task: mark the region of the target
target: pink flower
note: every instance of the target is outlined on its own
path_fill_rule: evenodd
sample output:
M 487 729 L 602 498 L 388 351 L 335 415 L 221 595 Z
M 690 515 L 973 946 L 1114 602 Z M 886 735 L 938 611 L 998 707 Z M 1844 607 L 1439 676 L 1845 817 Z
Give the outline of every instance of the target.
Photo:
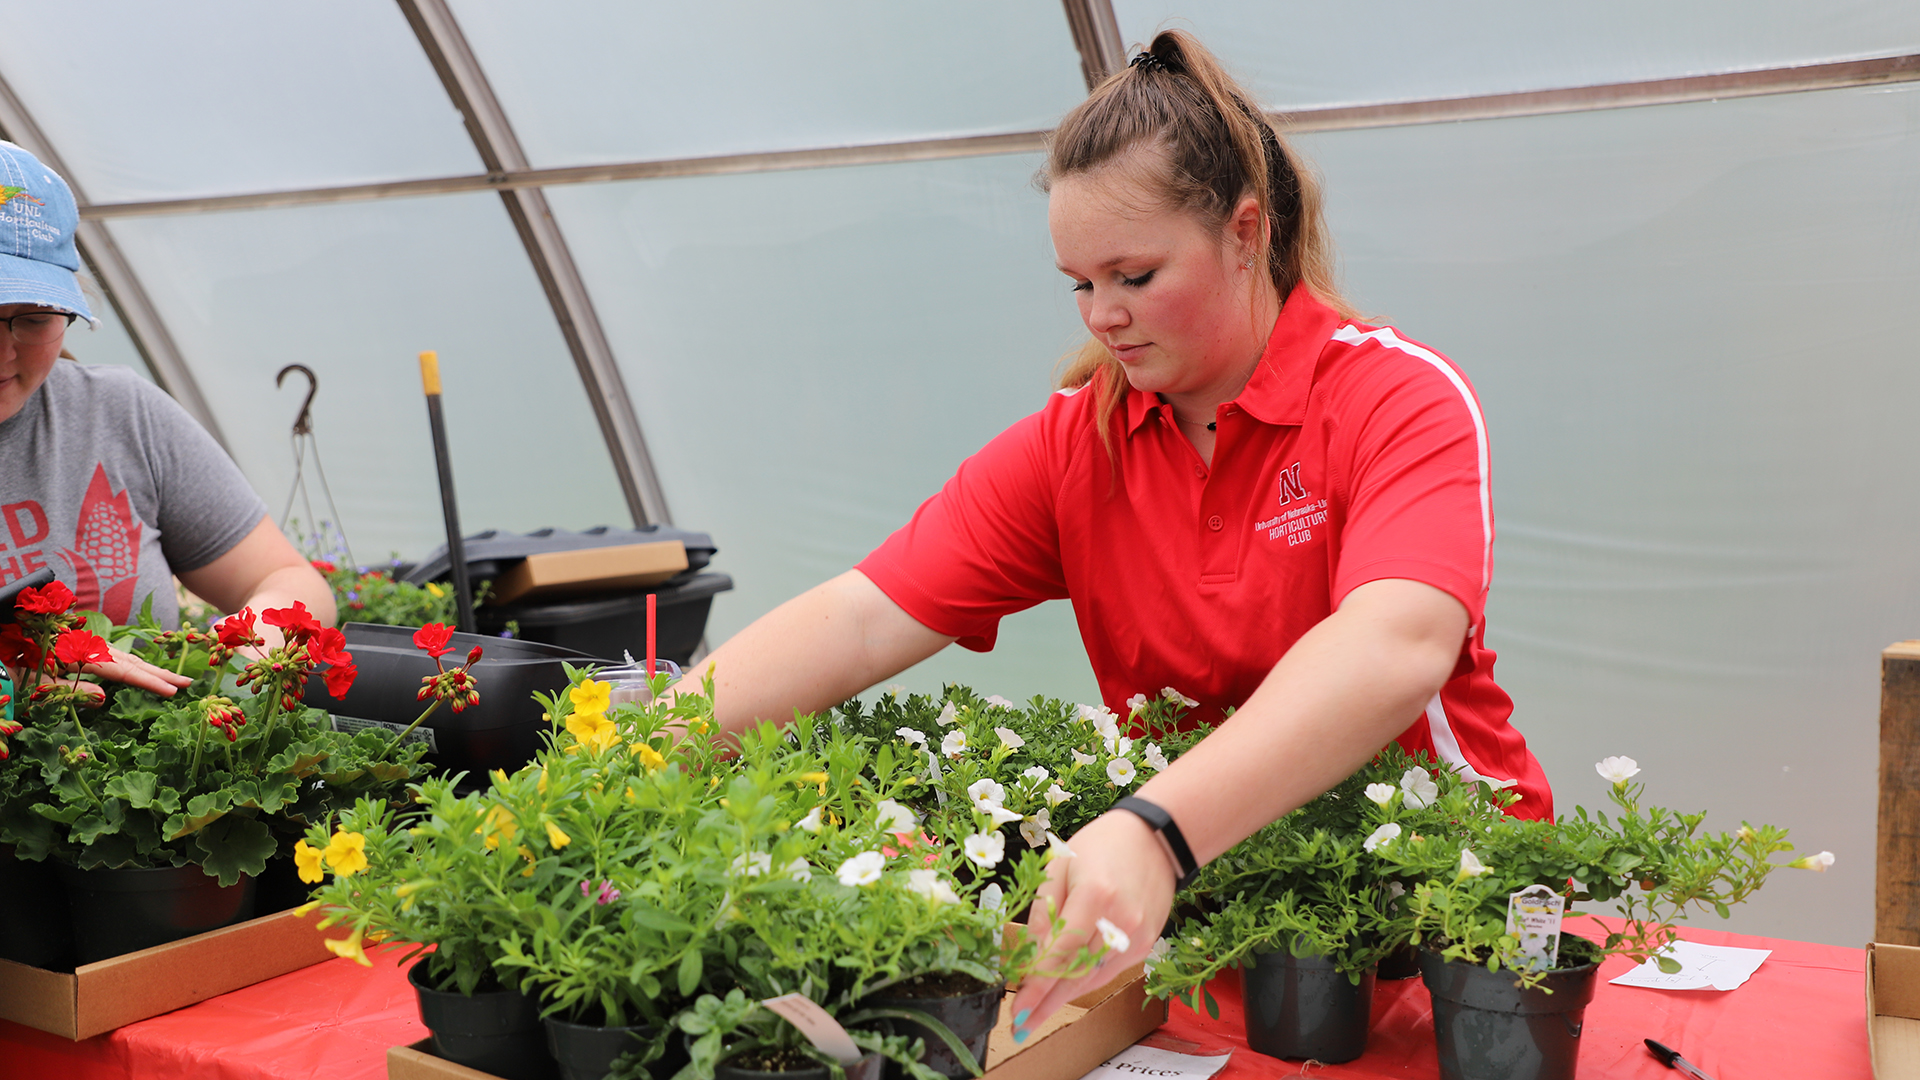
M 622 893 L 607 880 L 601 880 L 599 884 L 597 895 L 597 904 L 605 906 L 621 899 Z M 583 896 L 595 896 L 595 891 L 589 880 L 582 880 L 579 885 Z

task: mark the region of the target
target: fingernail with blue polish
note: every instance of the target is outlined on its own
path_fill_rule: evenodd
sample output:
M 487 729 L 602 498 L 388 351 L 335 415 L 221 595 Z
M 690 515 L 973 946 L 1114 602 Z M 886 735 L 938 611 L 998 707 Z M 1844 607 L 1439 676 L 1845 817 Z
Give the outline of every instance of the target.
M 1013 1038 L 1017 1044 L 1024 1042 L 1030 1033 L 1019 1028 L 1015 1027 L 1013 1031 Z
M 1032 1009 L 1026 1009 L 1020 1011 L 1015 1015 L 1013 1025 L 1015 1029 L 1023 1027 L 1031 1013 Z

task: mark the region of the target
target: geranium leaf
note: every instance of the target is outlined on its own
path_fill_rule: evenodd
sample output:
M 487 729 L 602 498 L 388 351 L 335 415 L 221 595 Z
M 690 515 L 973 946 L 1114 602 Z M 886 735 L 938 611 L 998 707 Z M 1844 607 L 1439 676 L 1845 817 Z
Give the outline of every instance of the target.
M 154 802 L 159 778 L 151 772 L 133 771 L 114 777 L 105 784 L 103 790 L 106 795 L 123 799 L 135 809 L 145 809 Z
M 267 826 L 257 819 L 230 814 L 199 832 L 194 842 L 204 856 L 200 864 L 210 874 L 216 877 L 223 887 L 233 885 L 242 873 L 257 875 L 265 869 L 266 862 L 277 850 L 278 846 Z

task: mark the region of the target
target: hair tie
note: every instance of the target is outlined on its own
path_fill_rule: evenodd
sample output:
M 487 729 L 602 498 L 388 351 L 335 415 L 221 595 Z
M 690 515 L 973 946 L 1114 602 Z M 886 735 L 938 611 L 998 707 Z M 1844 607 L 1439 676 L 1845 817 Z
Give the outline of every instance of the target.
M 1143 50 L 1130 61 L 1129 67 L 1143 67 L 1148 71 L 1169 71 L 1170 67 L 1164 60 L 1149 51 Z

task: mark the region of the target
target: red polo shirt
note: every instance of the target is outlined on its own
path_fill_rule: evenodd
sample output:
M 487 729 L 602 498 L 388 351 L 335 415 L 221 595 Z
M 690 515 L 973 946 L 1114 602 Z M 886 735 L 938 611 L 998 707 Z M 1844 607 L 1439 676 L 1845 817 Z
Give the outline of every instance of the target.
M 1494 539 L 1485 426 L 1473 388 L 1449 359 L 1393 331 L 1345 321 L 1302 287 L 1289 296 L 1257 368 L 1238 398 L 1219 407 L 1213 466 L 1206 466 L 1157 396 L 1132 389 L 1113 421 L 1112 459 L 1094 430 L 1095 394 L 1063 390 L 963 463 L 953 478 L 857 567 L 916 620 L 976 651 L 991 650 L 1000 618 L 1048 599 L 1070 598 L 1106 706 L 1125 716 L 1129 696 L 1171 686 L 1200 701 L 1199 720 L 1217 723 L 1222 707 L 1242 704 L 1299 637 L 1332 612 L 1351 589 L 1374 579 L 1407 578 L 1436 586 L 1464 604 L 1472 622 L 1453 677 L 1398 742 L 1488 779 L 1518 781 L 1520 815 L 1551 816 L 1551 792 L 1523 737 L 1507 722 L 1513 703 L 1494 682 L 1483 622 Z

